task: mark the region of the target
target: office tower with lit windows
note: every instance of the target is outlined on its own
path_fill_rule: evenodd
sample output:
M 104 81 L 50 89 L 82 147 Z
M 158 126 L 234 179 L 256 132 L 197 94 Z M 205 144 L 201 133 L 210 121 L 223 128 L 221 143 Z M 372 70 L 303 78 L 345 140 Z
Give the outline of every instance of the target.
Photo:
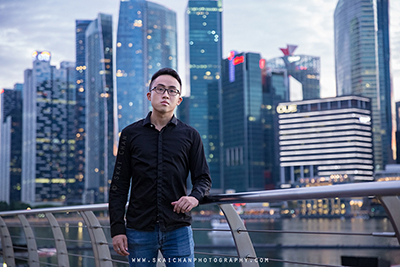
M 164 6 L 143 0 L 129 0 L 125 1 L 120 1 L 116 54 L 117 103 L 119 131 L 138 120 L 144 118 L 151 109 L 151 107 L 146 95 L 152 75 L 159 69 L 166 67 L 177 69 L 177 36 L 176 13 Z
M 9 204 L 21 201 L 21 185 L 22 137 L 22 92 L 21 88 L 18 88 L 20 84 L 16 84 L 14 89 L 0 89 L 0 172 L 0 197 L 0 201 L 3 201 Z
M 369 98 L 357 96 L 342 96 L 338 97 L 280 103 L 276 110 L 278 118 L 279 132 L 280 181 L 281 186 L 292 186 L 297 183 L 305 183 L 319 181 L 345 181 L 349 182 L 360 181 L 372 181 L 374 172 L 371 114 L 371 102 Z
M 261 106 L 262 118 L 262 126 L 264 138 L 264 146 L 263 144 L 265 167 L 264 173 L 265 183 L 265 189 L 273 189 L 279 182 L 280 173 L 279 162 L 278 127 L 277 116 L 275 116 L 276 108 L 281 102 L 285 102 L 290 100 L 289 95 L 289 78 L 287 69 L 271 69 L 266 66 L 266 60 L 261 59 L 260 63 L 260 67 L 262 70 L 262 92 L 263 102 Z
M 114 141 L 114 100 L 113 77 L 113 53 L 112 46 L 113 42 L 112 33 L 112 16 L 100 13 L 97 18 L 90 23 L 86 30 L 86 80 L 85 84 L 86 112 L 85 165 L 85 190 L 83 199 L 83 203 L 108 202 L 108 187 L 111 177 L 115 161 L 114 149 L 116 145 Z
M 367 97 L 371 99 L 372 113 L 373 140 L 375 167 L 378 170 L 383 169 L 386 164 L 390 163 L 392 159 L 391 148 L 392 125 L 391 108 L 392 108 L 391 99 L 392 94 L 390 76 L 390 54 L 388 24 L 389 17 L 388 10 L 388 0 L 356 0 L 352 1 L 348 0 L 339 0 L 336 7 L 334 15 L 335 58 L 336 78 L 336 92 L 338 96 L 349 95 L 358 95 Z
M 289 80 L 289 101 L 295 101 L 311 99 L 320 98 L 320 58 L 318 57 L 306 55 L 295 55 L 294 52 L 298 46 L 292 45 L 287 45 L 287 48 L 280 48 L 284 55 L 285 56 L 270 59 L 266 62 L 269 69 L 286 69 Z
M 190 87 L 190 97 L 185 97 L 182 108 L 178 110 L 180 119 L 197 129 L 201 135 L 207 160 L 213 180 L 213 191 L 222 188 L 222 177 L 221 166 L 222 162 L 219 153 L 221 140 L 220 139 L 221 134 L 219 125 L 221 97 L 220 96 L 220 84 L 222 53 L 222 0 L 189 0 L 187 5 L 186 22 L 186 39 L 187 67 L 189 71 L 187 76 L 188 90 Z
M 260 64 L 261 59 L 260 54 L 252 53 L 242 53 L 238 54 L 232 53 L 229 58 L 223 60 L 222 67 L 222 128 L 224 144 L 222 154 L 224 157 L 224 189 L 238 192 L 264 189 L 265 182 L 264 179 L 264 157 L 263 144 L 262 119 L 261 107 L 262 103 L 262 84 Z
M 86 98 L 85 96 L 86 80 L 86 29 L 92 20 L 76 20 L 76 44 L 76 70 L 75 74 L 76 86 L 76 98 L 75 117 L 76 133 L 75 142 L 75 177 L 77 180 L 76 186 L 68 196 L 68 204 L 77 204 L 82 203 L 82 196 L 84 189 L 85 165 L 85 158 L 86 116 Z
M 73 125 L 75 101 L 74 95 L 75 91 L 75 63 L 69 62 L 61 62 L 59 69 L 50 65 L 51 56 L 49 52 L 41 52 L 35 51 L 32 56 L 34 68 L 25 70 L 24 75 L 22 119 L 23 123 L 22 148 L 21 201 L 30 204 L 44 202 L 57 203 L 61 204 L 65 202 L 69 186 L 76 182 L 73 171 L 74 165 L 74 149 L 75 137 Z

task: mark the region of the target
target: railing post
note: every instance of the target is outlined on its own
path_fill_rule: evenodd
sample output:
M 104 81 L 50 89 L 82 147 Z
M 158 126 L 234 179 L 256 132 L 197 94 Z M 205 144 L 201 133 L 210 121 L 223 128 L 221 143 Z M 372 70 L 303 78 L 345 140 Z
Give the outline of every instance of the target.
M 46 213 L 45 213 L 48 220 L 51 226 L 53 234 L 56 247 L 58 264 L 59 267 L 70 267 L 69 262 L 67 249 L 63 234 L 58 223 L 58 222 L 52 213 L 48 212 Z
M 397 237 L 397 238 L 400 245 L 400 200 L 398 196 L 378 196 L 377 198 L 380 200 L 391 222 Z
M 31 267 L 38 267 L 40 266 L 38 252 L 36 241 L 31 227 L 28 221 L 25 216 L 21 214 L 22 215 L 18 215 L 18 217 L 22 225 L 25 234 L 27 245 L 28 254 L 29 260 L 28 259 L 29 265 Z
M 85 223 L 87 225 L 93 249 L 95 261 L 95 267 L 113 267 L 113 265 L 109 247 L 103 229 L 98 220 L 92 211 L 84 211 L 80 212 Z
M 241 266 L 252 267 L 258 267 L 259 265 L 256 259 L 257 257 L 251 240 L 248 232 L 244 232 L 239 230 L 246 230 L 242 220 L 236 211 L 231 204 L 223 204 L 219 205 L 225 216 L 230 227 L 232 235 L 234 239 L 240 262 Z
M 11 237 L 5 222 L 4 221 L 0 216 L 0 236 L 2 244 L 3 255 L 3 259 L 7 266 L 10 267 L 15 267 L 15 264 L 14 251 Z

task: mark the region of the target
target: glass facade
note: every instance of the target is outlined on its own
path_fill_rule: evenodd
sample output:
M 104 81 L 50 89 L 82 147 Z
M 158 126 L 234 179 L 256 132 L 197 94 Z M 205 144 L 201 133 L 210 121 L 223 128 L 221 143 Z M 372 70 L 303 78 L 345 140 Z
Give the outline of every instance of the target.
M 271 59 L 267 61 L 268 68 L 275 69 L 286 69 L 288 75 L 293 77 L 297 81 L 301 84 L 301 90 L 300 94 L 302 95 L 300 100 L 304 100 L 320 98 L 320 58 L 318 57 L 303 55 L 287 55 L 285 56 Z M 294 95 L 295 85 L 293 84 L 289 84 L 290 91 L 289 93 L 289 97 Z M 292 101 L 294 99 L 289 99 Z
M 186 97 L 183 102 L 187 102 L 179 110 L 179 118 L 192 126 L 198 130 L 202 138 L 207 159 L 213 181 L 213 190 L 220 189 L 222 186 L 221 160 L 219 155 L 220 139 L 221 134 L 218 120 L 220 109 L 221 100 L 220 95 L 220 85 L 222 50 L 222 4 L 220 0 L 188 0 L 186 20 L 186 39 L 188 67 L 190 70 L 188 76 L 190 92 L 190 97 Z
M 262 115 L 261 111 L 262 101 L 262 82 L 260 64 L 260 55 L 253 53 L 242 53 L 223 60 L 222 75 L 222 118 L 223 136 L 224 144 L 223 148 L 224 162 L 224 189 L 239 192 L 264 189 L 264 170 L 265 166 L 264 159 L 262 123 Z
M 279 165 L 278 126 L 277 117 L 275 116 L 276 108 L 279 104 L 281 102 L 289 101 L 289 79 L 286 69 L 273 69 L 265 67 L 265 60 L 262 59 L 262 64 L 263 68 L 262 73 L 263 93 L 262 112 L 262 126 L 264 137 L 264 142 L 263 147 L 264 151 L 265 169 L 264 174 L 267 189 L 272 189 L 279 183 L 280 171 Z
M 374 136 L 373 141 L 375 166 L 377 170 L 382 169 L 391 159 L 390 147 L 391 135 L 391 92 L 389 62 L 388 19 L 388 1 L 381 1 L 359 0 L 353 1 L 339 0 L 335 10 L 334 19 L 335 53 L 336 81 L 337 96 L 354 94 L 371 98 L 373 132 Z
M 33 52 L 33 68 L 25 71 L 23 94 L 23 133 L 22 137 L 23 147 L 21 190 L 21 200 L 26 203 L 51 202 L 65 203 L 69 185 L 75 183 L 73 170 L 74 162 L 74 145 L 75 141 L 73 125 L 75 101 L 74 95 L 75 87 L 75 63 L 67 62 L 62 62 L 59 70 L 50 65 L 50 52 Z
M 306 183 L 304 179 L 311 181 L 316 178 L 321 179 L 342 181 L 373 180 L 373 152 L 371 118 L 371 102 L 368 98 L 357 96 L 342 96 L 342 97 L 318 99 L 312 100 L 280 103 L 276 109 L 278 118 L 279 130 L 280 184 Z
M 114 101 L 113 82 L 112 19 L 112 15 L 99 14 L 97 19 L 93 20 L 86 29 L 86 96 L 86 127 L 85 152 L 86 165 L 85 166 L 85 190 L 83 202 L 88 204 L 98 202 L 104 202 L 108 201 L 108 187 L 112 172 L 115 159 L 113 152 L 114 148 L 114 118 L 113 113 Z
M 143 0 L 129 0 L 120 2 L 120 6 L 117 37 L 116 58 L 117 94 L 118 124 L 119 131 L 136 121 L 145 117 L 151 109 L 150 103 L 147 99 L 146 95 L 152 75 L 159 69 L 165 67 L 177 69 L 177 35 L 176 16 L 175 12 L 163 6 Z
M 21 201 L 21 186 L 22 136 L 22 91 L 14 88 L 14 90 L 6 89 L 0 89 L 0 158 L 0 178 L 0 201 L 4 201 L 8 203 Z
M 76 86 L 76 90 L 75 94 L 76 96 L 75 117 L 76 132 L 75 141 L 75 179 L 77 180 L 76 187 L 72 189 L 68 194 L 68 204 L 74 204 L 82 203 L 82 197 L 84 189 L 85 169 L 85 158 L 86 116 L 86 99 L 85 95 L 86 83 L 86 39 L 85 35 L 87 27 L 93 20 L 76 20 L 76 70 L 75 74 Z

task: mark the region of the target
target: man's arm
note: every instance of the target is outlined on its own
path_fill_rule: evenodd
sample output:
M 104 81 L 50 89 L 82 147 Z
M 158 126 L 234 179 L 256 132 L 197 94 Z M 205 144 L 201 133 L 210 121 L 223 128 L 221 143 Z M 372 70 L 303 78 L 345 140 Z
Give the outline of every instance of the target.
M 191 176 L 192 186 L 193 184 L 192 190 L 189 196 L 196 198 L 198 202 L 202 203 L 201 202 L 204 196 L 208 195 L 211 188 L 212 182 L 210 175 L 209 168 L 206 159 L 204 150 L 203 143 L 199 134 L 196 130 L 193 137 L 193 144 L 190 150 L 189 161 Z
M 112 237 L 123 234 L 124 235 L 126 234 L 125 223 L 125 208 L 129 191 L 131 174 L 132 174 L 130 163 L 130 154 L 129 135 L 126 130 L 123 130 L 120 137 L 118 151 L 111 184 L 110 186 L 109 199 L 109 211 L 110 219 L 111 235 Z

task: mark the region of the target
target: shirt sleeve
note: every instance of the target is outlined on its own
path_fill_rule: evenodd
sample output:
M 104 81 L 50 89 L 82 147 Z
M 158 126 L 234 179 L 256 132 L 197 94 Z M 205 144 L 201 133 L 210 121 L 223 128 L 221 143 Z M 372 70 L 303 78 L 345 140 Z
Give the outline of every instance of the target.
M 191 179 L 193 187 L 190 196 L 194 197 L 201 203 L 204 196 L 208 195 L 211 188 L 212 182 L 210 175 L 209 168 L 206 160 L 205 155 L 203 144 L 200 136 L 198 132 L 194 130 L 193 140 L 193 144 L 190 150 L 189 161 L 191 175 Z
M 131 176 L 132 174 L 130 160 L 130 156 L 131 152 L 129 143 L 129 135 L 125 129 L 124 129 L 121 134 L 119 142 L 118 151 L 117 155 L 109 193 L 109 213 L 110 219 L 111 237 L 121 234 L 126 234 L 125 221 L 125 208 L 127 201 L 129 191 Z

